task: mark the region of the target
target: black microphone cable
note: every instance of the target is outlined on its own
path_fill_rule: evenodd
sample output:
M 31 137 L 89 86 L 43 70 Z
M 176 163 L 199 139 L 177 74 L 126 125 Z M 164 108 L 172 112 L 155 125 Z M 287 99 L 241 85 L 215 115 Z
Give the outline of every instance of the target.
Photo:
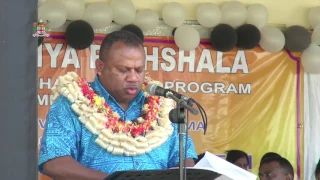
M 200 114 L 201 115 L 204 126 L 204 135 L 206 134 L 208 122 L 207 124 L 207 115 L 204 109 L 199 103 L 194 100 L 195 99 L 190 98 L 189 101 L 192 101 L 189 103 L 195 103 L 199 110 Z M 187 159 L 188 140 L 189 121 L 189 111 L 186 111 L 186 131 L 185 142 L 184 161 Z M 186 175 L 186 167 L 184 167 L 183 172 L 184 175 Z M 184 164 L 185 166 L 185 163 Z

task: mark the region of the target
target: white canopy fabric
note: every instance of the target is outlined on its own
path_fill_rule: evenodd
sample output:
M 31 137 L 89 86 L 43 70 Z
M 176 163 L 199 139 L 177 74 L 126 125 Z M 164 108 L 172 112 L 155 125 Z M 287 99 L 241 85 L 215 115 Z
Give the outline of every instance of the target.
M 304 110 L 305 108 L 304 115 L 304 176 L 303 180 L 315 180 L 315 171 L 316 165 L 320 158 L 320 74 L 316 75 L 317 74 L 311 74 L 305 73 L 304 84 Z M 319 59 L 320 61 L 320 56 Z

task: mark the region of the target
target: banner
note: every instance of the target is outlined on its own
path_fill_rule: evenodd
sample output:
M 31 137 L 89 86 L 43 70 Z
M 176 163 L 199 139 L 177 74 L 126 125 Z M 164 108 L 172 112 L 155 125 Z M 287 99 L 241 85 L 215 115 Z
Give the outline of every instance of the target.
M 257 175 L 260 159 L 264 153 L 271 151 L 279 153 L 291 162 L 299 176 L 301 176 L 301 166 L 300 160 L 303 156 L 302 148 L 302 134 L 297 128 L 303 121 L 303 105 L 301 100 L 303 73 L 300 73 L 300 61 L 288 52 L 271 53 L 265 52 L 260 47 L 250 50 L 235 49 L 226 53 L 218 52 L 212 49 L 208 40 L 204 39 L 196 50 L 188 52 L 178 49 L 172 38 L 164 37 L 150 37 L 145 37 L 146 69 L 152 78 L 163 82 L 166 88 L 170 88 L 194 99 L 202 105 L 208 115 L 208 127 L 206 135 L 202 134 L 204 126 L 200 116 L 189 116 L 189 132 L 195 144 L 198 154 L 208 151 L 223 157 L 226 150 L 234 149 L 242 150 L 250 154 L 250 170 Z M 91 82 L 95 76 L 95 61 L 98 57 L 100 45 L 105 35 L 96 35 L 94 43 L 91 47 L 85 50 L 77 51 L 66 45 L 64 33 L 52 33 L 38 49 L 38 74 L 39 128 L 39 142 L 42 135 L 47 113 L 52 103 L 51 89 L 56 82 L 57 78 L 69 71 L 74 71 Z M 47 180 L 42 174 L 39 180 Z

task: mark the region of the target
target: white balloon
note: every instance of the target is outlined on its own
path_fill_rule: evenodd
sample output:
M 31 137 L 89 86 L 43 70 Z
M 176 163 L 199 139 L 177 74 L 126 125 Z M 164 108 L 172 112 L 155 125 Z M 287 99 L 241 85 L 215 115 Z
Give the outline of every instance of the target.
M 247 18 L 246 22 L 255 26 L 260 29 L 261 28 L 266 25 L 268 20 L 269 14 L 268 10 L 264 5 L 260 4 L 252 4 L 254 5 L 250 5 L 247 9 Z
M 93 28 L 97 28 L 97 29 L 106 27 L 106 26 L 110 25 L 113 19 L 113 12 L 112 8 L 108 3 L 102 2 L 96 2 L 98 3 L 93 3 L 88 6 L 85 10 L 83 18 L 83 20 L 87 21 Z
M 46 0 L 38 0 L 38 7 L 45 3 L 46 2 L 48 1 Z
M 169 26 L 174 27 L 178 27 L 182 25 L 185 21 L 186 17 L 186 11 L 184 7 L 184 6 L 179 3 L 175 2 L 170 2 L 172 3 L 168 3 L 163 7 L 162 12 L 162 17 L 164 22 Z
M 82 19 L 85 9 L 85 5 L 84 0 L 56 0 L 62 3 L 66 7 L 67 11 L 67 19 L 70 20 L 78 20 Z
M 312 43 L 319 45 L 320 45 L 320 23 L 319 25 L 315 27 L 312 33 Z
M 199 33 L 195 28 L 190 25 L 182 25 L 177 28 L 174 34 L 174 39 L 176 44 L 180 49 L 188 51 L 193 50 L 196 48 L 197 48 L 200 43 L 200 37 Z
M 220 23 L 222 14 L 220 8 L 216 5 L 212 3 L 203 3 L 199 5 L 196 12 L 196 16 L 197 20 L 200 24 L 201 25 L 205 27 L 210 28 L 214 27 Z
M 136 9 L 134 5 L 131 1 L 132 0 L 112 0 L 110 4 L 112 6 L 114 15 L 113 16 L 115 22 L 121 25 L 126 25 L 131 24 L 134 22 L 136 14 Z
M 92 3 L 103 2 L 108 3 L 108 0 L 84 0 L 84 2 L 86 6 L 92 4 Z
M 247 10 L 245 6 L 241 3 L 237 1 L 228 1 L 223 4 L 221 8 L 222 16 L 222 23 L 227 24 L 235 28 L 239 27 L 240 26 L 246 21 L 247 15 Z
M 314 28 L 318 25 L 320 24 L 320 6 L 312 8 L 311 8 L 308 15 L 309 22 L 312 27 L 313 28 Z
M 261 48 L 268 52 L 272 52 L 273 53 L 281 51 L 284 47 L 285 43 L 285 37 L 281 30 L 278 29 L 273 27 L 264 27 L 260 29 L 261 37 L 260 44 Z
M 60 27 L 66 22 L 67 16 L 67 11 L 65 7 L 62 3 L 54 1 L 48 1 L 40 6 L 38 10 L 38 17 L 39 19 L 43 19 L 44 21 L 48 20 L 49 22 L 48 27 L 52 29 L 55 29 Z
M 134 23 L 134 24 L 142 29 L 142 30 L 147 31 L 153 29 L 158 25 L 159 21 L 159 16 L 157 12 L 153 10 L 149 9 L 144 9 L 146 10 L 141 10 L 137 12 L 136 17 Z
M 303 52 L 301 56 L 301 62 L 305 72 L 308 72 L 314 74 L 319 74 L 320 72 L 320 58 L 319 60 L 320 54 L 320 47 L 316 44 L 312 44 L 304 51 Z

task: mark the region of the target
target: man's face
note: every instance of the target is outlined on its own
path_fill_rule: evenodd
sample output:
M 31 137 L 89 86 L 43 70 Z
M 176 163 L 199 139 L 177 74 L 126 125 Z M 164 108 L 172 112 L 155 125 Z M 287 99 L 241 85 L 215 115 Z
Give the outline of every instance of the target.
M 248 170 L 248 161 L 246 157 L 241 157 L 243 158 L 238 159 L 234 164 L 239 167 L 245 170 Z
M 117 100 L 120 105 L 124 103 L 128 103 L 138 94 L 141 89 L 144 80 L 145 70 L 144 72 L 145 64 L 145 54 L 144 50 L 142 46 L 138 47 L 133 47 L 125 45 L 122 41 L 114 43 L 109 52 L 109 56 L 104 60 L 97 60 L 96 64 L 98 72 L 100 76 L 100 81 L 104 88 Z
M 320 180 L 320 173 L 318 173 L 317 176 L 317 180 Z
M 259 170 L 259 174 L 260 180 L 293 180 L 293 179 L 292 175 L 286 175 L 286 174 L 280 166 L 278 162 L 269 162 L 271 163 L 266 163 L 262 164 L 262 165 Z

